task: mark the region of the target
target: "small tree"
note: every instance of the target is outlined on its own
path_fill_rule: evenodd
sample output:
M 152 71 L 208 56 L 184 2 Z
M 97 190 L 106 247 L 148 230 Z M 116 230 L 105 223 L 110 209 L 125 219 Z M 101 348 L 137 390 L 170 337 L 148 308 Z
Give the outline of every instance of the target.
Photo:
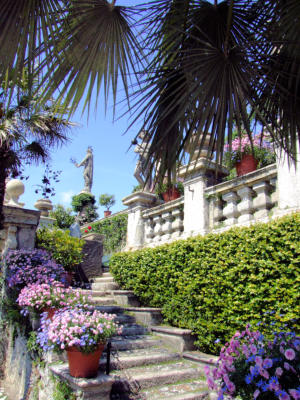
M 104 207 L 106 207 L 106 209 L 108 212 L 110 208 L 114 205 L 116 201 L 114 195 L 105 194 L 101 194 L 99 198 L 99 204 Z
M 71 214 L 72 210 L 69 208 L 65 209 L 63 205 L 57 204 L 59 205 L 54 206 L 54 210 L 49 212 L 50 217 L 55 219 L 54 226 L 61 229 L 68 229 L 75 221 L 75 216 Z

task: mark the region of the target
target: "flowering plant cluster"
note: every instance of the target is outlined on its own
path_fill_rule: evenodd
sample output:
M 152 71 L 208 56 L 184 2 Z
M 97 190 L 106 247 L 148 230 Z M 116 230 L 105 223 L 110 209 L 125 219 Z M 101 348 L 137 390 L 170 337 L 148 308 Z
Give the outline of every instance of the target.
M 121 334 L 122 330 L 121 326 L 114 322 L 115 315 L 111 314 L 102 313 L 96 310 L 92 311 L 86 311 L 78 309 L 67 309 L 69 310 L 60 311 L 55 314 L 52 321 L 43 317 L 41 321 L 41 331 L 38 333 L 37 340 L 44 350 L 52 350 L 60 352 L 70 347 L 75 346 L 82 352 L 87 354 L 93 352 L 97 347 L 99 343 L 104 343 L 109 338 L 116 334 Z
M 37 283 L 31 284 L 23 288 L 20 293 L 17 300 L 18 304 L 25 309 L 24 315 L 31 311 L 40 311 L 46 308 L 54 308 L 58 309 L 68 307 L 75 307 L 88 308 L 91 306 L 92 302 L 91 296 L 84 295 L 80 289 L 65 288 L 60 282 L 53 282 L 50 284 L 39 284 Z
M 10 250 L 7 254 L 5 259 L 7 267 L 8 281 L 8 286 L 20 288 L 32 283 L 48 283 L 54 280 L 64 282 L 65 278 L 65 271 L 63 267 L 55 262 L 47 251 L 39 249 L 27 250 L 23 249 L 21 250 Z
M 259 135 L 255 135 L 252 140 L 252 147 L 251 142 L 247 135 L 243 135 L 243 136 L 235 138 L 232 142 L 232 146 L 231 153 L 229 145 L 225 145 L 225 162 L 227 167 L 231 169 L 235 166 L 237 162 L 241 161 L 243 155 L 248 154 L 253 154 L 255 158 L 258 162 L 258 168 L 260 168 L 275 162 L 275 154 L 273 150 L 270 142 L 263 138 Z
M 300 337 L 298 337 L 292 332 L 284 332 L 274 333 L 273 340 L 268 340 L 258 331 L 250 331 L 249 326 L 247 326 L 245 331 L 236 333 L 229 342 L 222 348 L 218 362 L 216 367 L 211 370 L 207 366 L 206 371 L 208 385 L 212 389 L 219 390 L 219 400 L 223 399 L 225 395 L 232 397 L 240 396 L 243 399 L 248 400 L 252 399 L 273 400 L 277 399 L 282 400 L 300 400 Z
M 84 230 L 85 233 L 87 233 L 92 230 L 92 226 L 88 226 L 87 229 Z

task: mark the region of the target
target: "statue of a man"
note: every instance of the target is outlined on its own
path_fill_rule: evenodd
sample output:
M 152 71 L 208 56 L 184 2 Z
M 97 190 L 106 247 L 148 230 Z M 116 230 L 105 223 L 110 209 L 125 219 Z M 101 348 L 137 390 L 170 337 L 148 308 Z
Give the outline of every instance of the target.
M 91 191 L 93 180 L 93 152 L 92 147 L 89 146 L 87 149 L 87 153 L 84 159 L 78 164 L 75 161 L 74 164 L 77 168 L 83 166 L 84 168 L 83 174 L 84 180 L 84 187 L 83 191 L 86 192 L 91 193 Z
M 134 176 L 137 180 L 139 184 L 143 187 L 145 191 L 150 191 L 151 187 L 151 183 L 150 168 L 149 161 L 147 164 L 147 159 L 149 151 L 150 143 L 150 135 L 145 131 L 143 130 L 139 133 L 138 138 L 141 139 L 141 144 L 136 141 L 131 142 L 136 145 L 134 149 L 134 152 L 139 154 L 139 158 L 135 167 Z

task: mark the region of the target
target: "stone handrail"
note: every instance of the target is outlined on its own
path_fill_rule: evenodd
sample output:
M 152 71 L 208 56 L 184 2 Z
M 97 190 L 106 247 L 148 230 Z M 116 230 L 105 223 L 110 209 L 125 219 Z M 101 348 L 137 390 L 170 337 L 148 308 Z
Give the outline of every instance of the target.
M 252 222 L 259 221 L 265 221 L 270 217 L 270 213 L 277 205 L 277 172 L 276 163 L 268 166 L 248 174 L 217 185 L 206 188 L 204 192 L 208 203 L 209 224 L 208 231 L 212 231 L 229 228 L 234 225 L 248 225 Z
M 184 216 L 183 208 L 184 206 L 184 200 L 182 196 L 180 198 L 146 210 L 142 212 L 142 216 L 145 226 L 145 245 L 149 247 L 164 243 L 170 242 L 180 238 L 183 234 L 184 226 L 183 222 Z

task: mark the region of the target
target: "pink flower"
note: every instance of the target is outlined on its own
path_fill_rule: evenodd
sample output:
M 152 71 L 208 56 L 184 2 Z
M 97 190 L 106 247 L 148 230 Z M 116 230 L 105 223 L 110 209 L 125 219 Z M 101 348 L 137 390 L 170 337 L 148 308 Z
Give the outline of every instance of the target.
M 295 357 L 295 351 L 292 349 L 290 348 L 286 350 L 284 354 L 285 354 L 286 359 L 291 360 L 293 360 Z
M 300 395 L 299 391 L 294 389 L 290 389 L 289 392 L 291 395 L 295 400 L 299 400 L 300 399 Z
M 282 368 L 278 367 L 277 369 L 276 367 L 275 374 L 276 376 L 280 377 L 283 373 L 283 372 Z

